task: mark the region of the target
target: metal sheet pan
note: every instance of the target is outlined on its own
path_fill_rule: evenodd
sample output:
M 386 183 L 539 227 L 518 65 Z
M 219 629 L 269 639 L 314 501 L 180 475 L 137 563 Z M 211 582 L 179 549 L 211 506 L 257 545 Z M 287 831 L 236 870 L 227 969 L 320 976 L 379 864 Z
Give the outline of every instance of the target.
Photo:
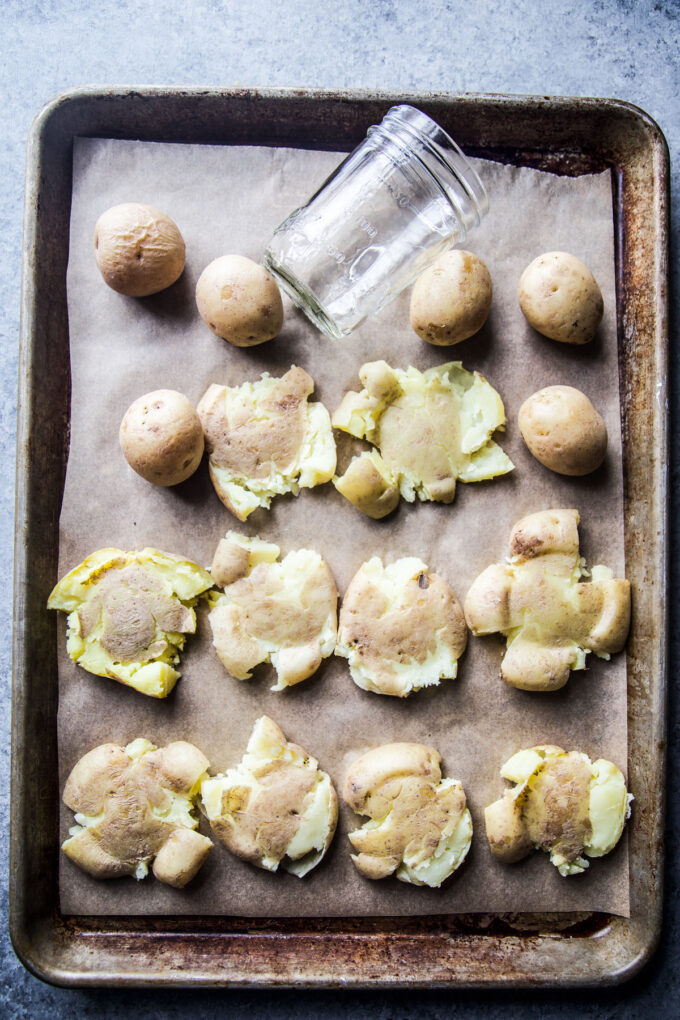
M 642 111 L 614 100 L 438 94 L 336 93 L 303 90 L 145 89 L 80 90 L 56 98 L 34 121 L 28 151 L 22 308 L 16 516 L 10 929 L 15 949 L 26 966 L 43 979 L 63 985 L 323 986 L 396 987 L 562 986 L 613 983 L 630 977 L 653 953 L 661 927 L 667 659 L 667 348 L 668 154 L 661 131 Z M 66 288 L 73 138 L 78 135 L 197 143 L 272 144 L 348 151 L 394 102 L 409 102 L 431 113 L 473 155 L 573 176 L 608 168 L 613 169 L 617 274 L 618 341 L 625 480 L 625 539 L 627 570 L 636 598 L 628 650 L 629 779 L 637 799 L 636 824 L 630 829 L 631 918 L 602 915 L 458 915 L 412 918 L 279 919 L 63 917 L 59 911 L 57 877 L 58 837 L 56 620 L 45 612 L 45 600 L 57 577 L 58 521 L 69 442 L 70 375 Z

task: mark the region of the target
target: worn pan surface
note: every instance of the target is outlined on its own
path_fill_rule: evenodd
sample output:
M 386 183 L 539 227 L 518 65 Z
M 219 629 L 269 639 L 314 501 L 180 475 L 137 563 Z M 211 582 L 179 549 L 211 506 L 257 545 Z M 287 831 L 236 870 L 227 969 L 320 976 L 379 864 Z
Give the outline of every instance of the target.
M 14 948 L 27 967 L 43 979 L 63 985 L 340 986 L 561 986 L 614 983 L 630 976 L 653 954 L 661 927 L 667 660 L 667 347 L 668 153 L 662 133 L 642 111 L 615 100 L 439 94 L 147 88 L 75 91 L 57 98 L 35 118 L 28 149 L 21 336 L 14 604 L 13 735 L 10 924 Z M 45 600 L 57 578 L 58 524 L 69 443 L 70 393 L 69 340 L 66 296 L 73 139 L 76 135 L 201 143 L 266 144 L 350 150 L 395 102 L 409 102 L 432 114 L 471 155 L 572 175 L 613 169 L 617 279 L 618 342 L 624 458 L 625 559 L 635 595 L 633 624 L 628 646 L 629 780 L 636 794 L 636 823 L 629 831 L 631 918 L 602 915 L 460 915 L 414 918 L 280 919 L 63 917 L 59 910 L 57 872 L 58 840 L 56 614 L 45 613 Z

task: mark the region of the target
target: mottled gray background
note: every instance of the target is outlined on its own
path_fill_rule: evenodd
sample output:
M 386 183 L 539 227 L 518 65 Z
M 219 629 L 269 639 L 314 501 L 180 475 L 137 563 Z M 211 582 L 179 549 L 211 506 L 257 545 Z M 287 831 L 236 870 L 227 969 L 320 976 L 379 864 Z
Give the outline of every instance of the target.
M 125 84 L 355 87 L 617 97 L 640 106 L 658 121 L 670 144 L 673 192 L 677 194 L 680 135 L 680 2 L 676 0 L 599 0 L 567 3 L 562 0 L 474 0 L 468 4 L 451 0 L 213 0 L 0 0 L 0 231 L 4 240 L 0 292 L 0 340 L 2 347 L 0 426 L 2 461 L 0 496 L 0 560 L 6 581 L 0 601 L 1 759 L 3 816 L 9 818 L 9 709 L 14 463 L 24 152 L 30 122 L 40 107 L 58 91 L 83 85 Z M 597 1017 L 678 1016 L 679 1008 L 678 802 L 680 738 L 677 701 L 671 688 L 667 890 L 664 933 L 657 957 L 634 982 L 605 992 L 473 993 L 199 992 L 75 991 L 50 988 L 29 975 L 15 957 L 3 921 L 0 945 L 0 1011 L 7 1017 L 119 1017 L 126 1014 L 165 1017 L 303 1018 L 319 1016 L 379 1020 L 455 1017 Z M 678 585 L 677 532 L 673 531 L 671 593 Z M 672 207 L 672 263 L 678 240 L 679 219 L 677 197 Z M 679 649 L 672 622 L 672 682 Z M 3 863 L 1 908 L 6 915 L 7 873 Z M 678 459 L 674 443 L 671 481 L 677 493 Z M 8 826 L 3 827 L 0 860 L 7 861 Z M 673 392 L 679 374 L 680 356 L 672 357 Z M 678 269 L 673 266 L 671 299 L 678 295 Z M 673 431 L 678 418 L 673 396 Z

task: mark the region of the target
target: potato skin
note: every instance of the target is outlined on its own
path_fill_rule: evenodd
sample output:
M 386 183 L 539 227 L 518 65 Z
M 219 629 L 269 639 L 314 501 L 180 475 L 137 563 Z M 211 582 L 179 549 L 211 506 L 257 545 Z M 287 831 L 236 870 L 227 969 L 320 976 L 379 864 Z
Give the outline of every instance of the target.
M 418 277 L 413 288 L 410 306 L 410 320 L 412 328 L 426 342 L 439 346 L 449 346 L 469 338 L 481 329 L 488 315 L 492 299 L 492 284 L 488 268 L 480 258 L 469 251 L 451 250 L 440 257 Z
M 521 435 L 530 451 L 537 460 L 554 472 L 569 476 L 583 476 L 596 470 L 602 463 L 606 454 L 608 438 L 605 422 L 585 394 L 573 387 L 554 384 L 531 395 L 521 406 L 518 417 L 518 422 Z
M 125 203 L 110 208 L 101 215 L 96 223 L 94 239 L 96 262 L 104 281 L 114 290 L 127 296 L 144 297 L 164 290 L 177 280 L 183 271 L 185 262 L 185 244 L 177 225 L 163 212 L 155 207 L 138 203 Z
M 529 324 L 541 334 L 555 341 L 579 345 L 590 342 L 594 337 L 603 315 L 603 298 L 598 284 L 591 272 L 579 259 L 568 253 L 557 251 L 542 254 L 526 267 L 519 281 L 518 297 L 521 309 Z
M 201 423 L 193 406 L 185 396 L 177 391 L 163 389 L 151 392 L 137 399 L 127 411 L 121 423 L 119 437 L 122 451 L 130 467 L 145 480 L 160 486 L 172 486 L 185 480 L 195 472 L 201 460 L 204 449 L 204 437 Z
M 274 279 L 264 268 L 248 258 L 238 255 L 226 255 L 216 259 L 205 268 L 196 284 L 196 300 L 199 313 L 214 334 L 238 347 L 250 347 L 275 338 L 281 330 L 283 319 L 283 307 L 280 292 Z

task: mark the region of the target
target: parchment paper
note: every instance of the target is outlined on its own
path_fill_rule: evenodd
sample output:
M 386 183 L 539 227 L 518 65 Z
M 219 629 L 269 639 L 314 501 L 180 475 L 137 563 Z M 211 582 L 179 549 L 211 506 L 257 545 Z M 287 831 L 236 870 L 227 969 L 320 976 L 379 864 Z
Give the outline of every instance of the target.
M 341 158 L 341 154 L 282 149 L 176 145 L 80 138 L 75 146 L 68 288 L 73 385 L 71 446 L 61 522 L 60 577 L 98 547 L 141 548 L 148 544 L 209 565 L 218 540 L 232 527 L 280 544 L 283 553 L 309 545 L 326 557 L 342 594 L 361 563 L 375 553 L 388 560 L 417 554 L 447 579 L 461 601 L 480 570 L 507 556 L 510 527 L 523 515 L 540 509 L 575 506 L 581 513 L 581 546 L 590 566 L 602 562 L 623 576 L 621 443 L 616 342 L 612 200 L 609 174 L 572 179 L 480 161 L 476 164 L 490 194 L 491 212 L 467 245 L 487 262 L 494 282 L 493 312 L 481 334 L 450 349 L 429 347 L 408 327 L 408 291 L 343 342 L 332 343 L 286 302 L 285 327 L 277 340 L 246 351 L 215 338 L 198 316 L 193 297 L 197 277 L 212 258 L 235 251 L 259 260 L 274 227 L 314 191 Z M 504 792 L 498 768 L 517 749 L 549 741 L 627 766 L 625 656 L 606 663 L 590 655 L 586 672 L 573 673 L 565 689 L 548 695 L 513 690 L 500 681 L 501 638 L 470 638 L 457 678 L 402 700 L 365 693 L 352 683 L 345 660 L 331 657 L 312 679 L 281 693 L 270 692 L 274 671 L 264 666 L 246 683 L 227 675 L 213 651 L 205 609 L 200 609 L 198 635 L 186 643 L 181 679 L 168 700 L 158 701 L 76 667 L 66 656 L 62 616 L 59 649 L 59 759 L 61 787 L 79 756 L 100 743 L 144 736 L 160 745 L 177 738 L 194 741 L 220 772 L 240 760 L 254 721 L 264 712 L 320 761 L 340 791 L 349 761 L 371 746 L 400 739 L 432 744 L 442 753 L 444 774 L 463 781 L 476 830 L 465 866 L 439 890 L 411 887 L 392 879 L 373 883 L 360 877 L 350 859 L 347 832 L 362 822 L 342 805 L 337 835 L 325 861 L 305 879 L 257 871 L 217 845 L 198 878 L 182 892 L 153 880 L 95 882 L 61 856 L 61 909 L 67 914 L 385 915 L 472 912 L 599 910 L 629 914 L 626 843 L 578 877 L 562 879 L 541 852 L 514 866 L 500 865 L 489 855 L 482 809 Z M 379 357 L 398 367 L 426 368 L 451 359 L 482 372 L 503 396 L 509 423 L 501 442 L 517 467 L 511 475 L 488 483 L 460 485 L 453 505 L 405 504 L 384 522 L 373 522 L 358 512 L 329 485 L 279 499 L 242 525 L 218 502 L 204 463 L 195 477 L 174 490 L 150 486 L 128 468 L 117 445 L 120 420 L 133 399 L 155 388 L 176 388 L 196 403 L 210 383 L 238 384 L 265 371 L 279 375 L 295 362 L 316 380 L 316 396 L 333 412 L 346 388 L 359 388 L 358 366 Z M 122 297 L 102 284 L 93 255 L 93 227 L 100 212 L 123 200 L 147 202 L 165 210 L 179 225 L 187 244 L 187 266 L 179 282 L 163 294 L 142 300 Z M 560 477 L 539 465 L 523 446 L 516 424 L 519 405 L 531 392 L 552 383 L 574 384 L 589 395 L 606 420 L 611 444 L 604 468 L 583 480 Z M 592 269 L 604 293 L 605 315 L 598 340 L 583 348 L 554 343 L 531 331 L 521 315 L 515 292 L 521 271 L 539 252 L 572 251 Z M 339 441 L 341 463 L 360 445 L 343 436 Z M 61 839 L 65 838 L 73 817 L 63 809 Z

